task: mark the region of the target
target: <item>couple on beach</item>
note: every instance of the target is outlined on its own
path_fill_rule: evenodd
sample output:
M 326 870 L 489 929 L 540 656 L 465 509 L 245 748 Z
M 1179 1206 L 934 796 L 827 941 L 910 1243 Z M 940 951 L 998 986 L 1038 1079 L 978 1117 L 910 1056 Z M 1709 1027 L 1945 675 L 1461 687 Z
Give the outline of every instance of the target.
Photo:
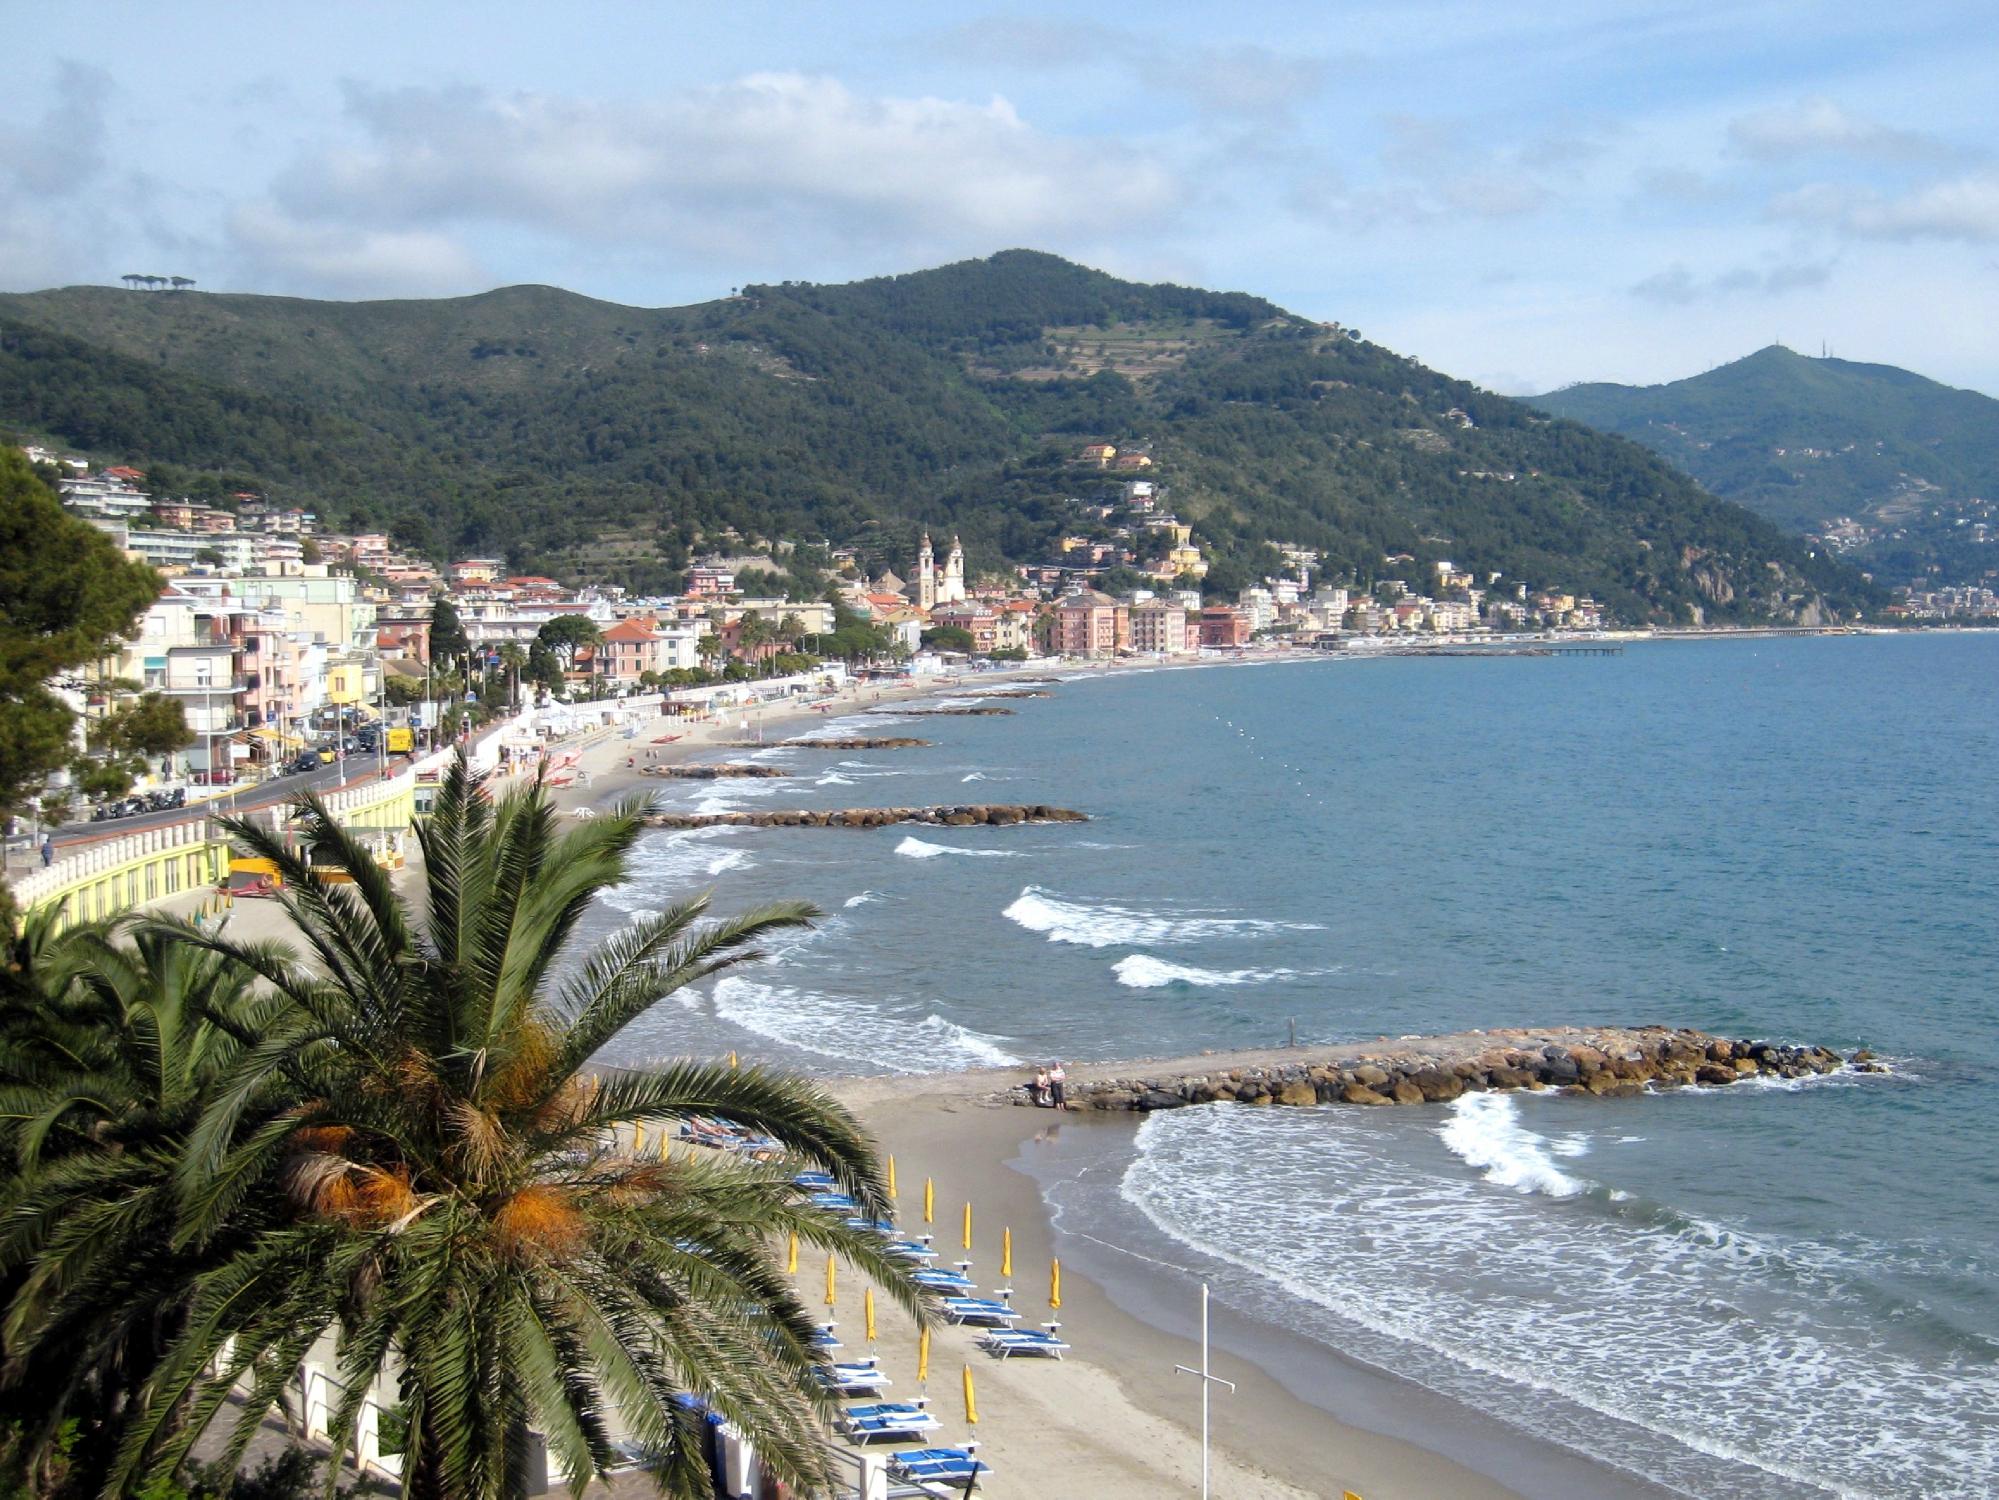
M 1051 1107 L 1058 1110 L 1066 1110 L 1068 1106 L 1065 1099 L 1066 1073 L 1060 1060 L 1056 1060 L 1051 1066 L 1045 1066 L 1039 1069 L 1031 1086 L 1033 1101 L 1037 1106 Z

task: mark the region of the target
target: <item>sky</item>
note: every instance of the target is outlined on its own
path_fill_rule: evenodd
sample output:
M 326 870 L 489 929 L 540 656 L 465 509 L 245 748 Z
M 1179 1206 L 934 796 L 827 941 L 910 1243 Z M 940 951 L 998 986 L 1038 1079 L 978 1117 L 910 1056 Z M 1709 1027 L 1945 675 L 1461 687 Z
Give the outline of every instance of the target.
M 342 298 L 450 296 L 529 281 L 646 307 L 707 300 L 746 282 L 855 280 L 1029 246 L 1124 276 L 1251 292 L 1507 394 L 1599 379 L 1652 383 L 1691 375 L 1771 343 L 1895 365 L 1999 395 L 1999 26 L 1989 0 L 1801 4 L 1801 0 L 1345 0 L 1061 5 L 651 0 L 592 3 L 149 5 L 73 0 L 11 25 L 0 121 L 0 290 L 108 282 L 130 272 L 193 277 L 200 289 Z

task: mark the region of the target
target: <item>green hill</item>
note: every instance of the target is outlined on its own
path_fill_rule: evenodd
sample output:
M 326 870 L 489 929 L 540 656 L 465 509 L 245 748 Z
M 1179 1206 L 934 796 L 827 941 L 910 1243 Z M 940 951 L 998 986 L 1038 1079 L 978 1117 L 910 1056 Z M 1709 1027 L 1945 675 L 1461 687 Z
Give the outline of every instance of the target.
M 1045 558 L 1080 521 L 1070 499 L 1107 495 L 1114 481 L 1074 462 L 1081 444 L 1098 439 L 1149 449 L 1176 510 L 1219 557 L 1222 583 L 1268 562 L 1267 542 L 1311 545 L 1363 578 L 1413 574 L 1436 557 L 1526 583 L 1593 593 L 1624 618 L 1791 618 L 1875 601 L 1861 578 L 1701 490 L 1639 447 L 1542 415 L 1249 295 L 1127 283 L 1046 255 L 1016 250 L 979 261 L 841 286 L 751 286 L 732 298 L 673 310 L 620 307 L 545 287 L 514 287 L 463 299 L 357 303 L 83 287 L 0 297 L 0 426 L 68 441 L 98 455 L 252 477 L 276 497 L 310 503 L 339 522 L 414 528 L 444 550 L 507 549 L 517 560 L 651 581 L 727 527 L 753 538 L 824 538 L 901 567 L 919 526 L 958 528 L 977 568 Z
M 1701 375 L 1657 387 L 1581 384 L 1531 399 L 1534 407 L 1642 442 L 1716 494 L 1737 501 L 1789 530 L 1816 534 L 1840 517 L 1855 519 L 1869 535 L 1858 555 L 1908 573 L 1972 545 L 1957 521 L 1982 517 L 1999 498 L 1999 400 L 1946 386 L 1899 368 L 1801 355 L 1775 345 Z M 1970 577 L 1992 563 L 1967 555 L 1950 570 Z

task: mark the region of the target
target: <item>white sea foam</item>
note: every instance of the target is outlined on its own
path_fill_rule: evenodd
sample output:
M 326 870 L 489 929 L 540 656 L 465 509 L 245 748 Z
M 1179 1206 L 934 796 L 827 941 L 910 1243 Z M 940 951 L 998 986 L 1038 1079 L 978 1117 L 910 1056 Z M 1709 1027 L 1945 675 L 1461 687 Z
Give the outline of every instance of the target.
M 1178 985 L 1201 987 L 1250 985 L 1294 976 L 1299 972 L 1291 969 L 1256 969 L 1214 970 L 1178 964 L 1145 954 L 1132 954 L 1111 966 L 1120 984 L 1129 987 L 1147 989 Z
M 1504 1093 L 1476 1093 L 1463 1095 L 1453 1104 L 1451 1116 L 1438 1132 L 1448 1149 L 1471 1166 L 1482 1170 L 1485 1181 L 1524 1192 L 1538 1192 L 1557 1198 L 1574 1196 L 1586 1190 L 1587 1183 L 1558 1169 L 1551 1154 L 1561 1149 L 1521 1125 L 1516 1102 Z
M 844 907 L 850 909 L 881 899 L 879 893 L 869 890 L 847 898 L 843 903 Z
M 716 981 L 711 996 L 719 1018 L 782 1044 L 877 1071 L 909 1073 L 1016 1065 L 1020 1060 L 1005 1049 L 1004 1038 L 979 1033 L 933 1013 L 900 1014 L 887 1005 L 843 999 L 798 986 L 762 982 L 731 974 Z
M 827 786 L 831 785 L 844 786 L 851 786 L 855 784 L 851 778 L 830 771 L 818 778 L 814 784 L 818 786 Z
M 749 868 L 755 862 L 750 850 L 717 846 L 742 830 L 727 824 L 715 827 L 647 834 L 631 853 L 629 881 L 603 892 L 601 899 L 616 910 L 628 913 L 654 910 L 662 898 L 685 895 L 727 872 Z
M 1355 1357 L 1381 1364 L 1558 1443 L 1626 1463 L 1672 1492 L 1718 1497 L 1916 1495 L 1933 1500 L 1989 1500 L 1988 1478 L 1999 1471 L 1999 1365 L 1988 1342 L 1950 1328 L 1879 1276 L 1879 1247 L 1791 1244 L 1625 1197 L 1573 1190 L 1541 1136 L 1519 1118 L 1530 1099 L 1467 1095 L 1444 1132 L 1431 1133 L 1412 1112 L 1185 1110 L 1148 1117 L 1118 1195 L 1198 1257 L 1220 1293 Z
M 908 835 L 893 850 L 898 855 L 912 858 L 927 859 L 945 856 L 999 858 L 1019 857 L 1017 851 L 984 849 L 969 849 L 931 843 Z
M 960 778 L 961 782 L 967 783 L 977 781 L 984 781 L 988 779 L 983 773 L 975 771 Z
M 1317 925 L 1223 916 L 1195 910 L 1177 914 L 1145 911 L 1108 904 L 1093 904 L 1065 899 L 1031 884 L 1001 914 L 1025 929 L 1046 934 L 1049 941 L 1094 946 L 1171 944 L 1282 930 L 1317 930 Z

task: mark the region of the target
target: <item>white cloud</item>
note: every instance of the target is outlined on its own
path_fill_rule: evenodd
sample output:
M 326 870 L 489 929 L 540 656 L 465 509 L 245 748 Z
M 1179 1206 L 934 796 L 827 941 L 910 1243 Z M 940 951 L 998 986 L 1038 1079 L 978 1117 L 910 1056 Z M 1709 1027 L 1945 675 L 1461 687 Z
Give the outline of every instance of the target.
M 467 88 L 376 90 L 349 85 L 346 114 L 359 131 L 358 143 L 302 159 L 276 184 L 276 202 L 295 224 L 380 233 L 497 225 L 594 245 L 622 244 L 733 260 L 766 259 L 780 246 L 794 258 L 867 246 L 876 260 L 1039 243 L 1159 223 L 1179 201 L 1176 184 L 1159 161 L 1115 142 L 1070 140 L 1038 132 L 1001 96 L 979 104 L 933 97 L 869 97 L 822 76 L 770 72 L 637 105 L 533 93 L 498 96 Z
M 986 67 L 996 63 L 1021 70 L 1048 71 L 1111 70 L 1127 74 L 1147 91 L 1161 91 L 1184 100 L 1201 114 L 1273 123 L 1287 121 L 1294 110 L 1322 93 L 1339 68 L 1352 66 L 1351 58 L 1338 63 L 1322 55 L 1282 51 L 1256 43 L 1169 45 L 1155 35 L 1089 22 L 1072 22 L 1023 17 L 987 17 L 952 28 L 934 40 L 942 52 Z
M 1999 242 L 1999 172 L 1986 170 L 1937 181 L 1892 195 L 1872 189 L 1829 183 L 1814 183 L 1779 195 L 1769 206 L 1773 217 L 1831 226 L 1855 237 L 1899 241 L 1927 239 L 1976 243 Z
M 1751 113 L 1732 120 L 1728 127 L 1728 137 L 1737 150 L 1760 160 L 1779 161 L 1817 155 L 1828 155 L 1901 162 L 1945 159 L 1958 153 L 1935 136 L 1893 128 L 1850 112 L 1827 97 L 1810 97 L 1787 106 Z
M 267 200 L 242 205 L 230 215 L 228 230 L 232 244 L 258 281 L 291 289 L 345 296 L 462 294 L 485 288 L 489 281 L 470 252 L 448 235 L 430 231 L 370 230 L 299 222 Z
M 1831 278 L 1832 264 L 1816 262 L 1786 262 L 1763 268 L 1740 266 L 1708 277 L 1697 276 L 1682 262 L 1638 281 L 1630 290 L 1636 297 L 1662 305 L 1682 306 L 1723 297 L 1747 295 L 1773 297 L 1821 287 Z
M 108 235 L 107 213 L 91 192 L 106 179 L 106 110 L 111 94 L 110 78 L 99 69 L 65 61 L 55 65 L 53 95 L 47 108 L 31 124 L 0 124 L 0 286 L 24 290 L 76 280 L 82 267 L 94 264 Z

